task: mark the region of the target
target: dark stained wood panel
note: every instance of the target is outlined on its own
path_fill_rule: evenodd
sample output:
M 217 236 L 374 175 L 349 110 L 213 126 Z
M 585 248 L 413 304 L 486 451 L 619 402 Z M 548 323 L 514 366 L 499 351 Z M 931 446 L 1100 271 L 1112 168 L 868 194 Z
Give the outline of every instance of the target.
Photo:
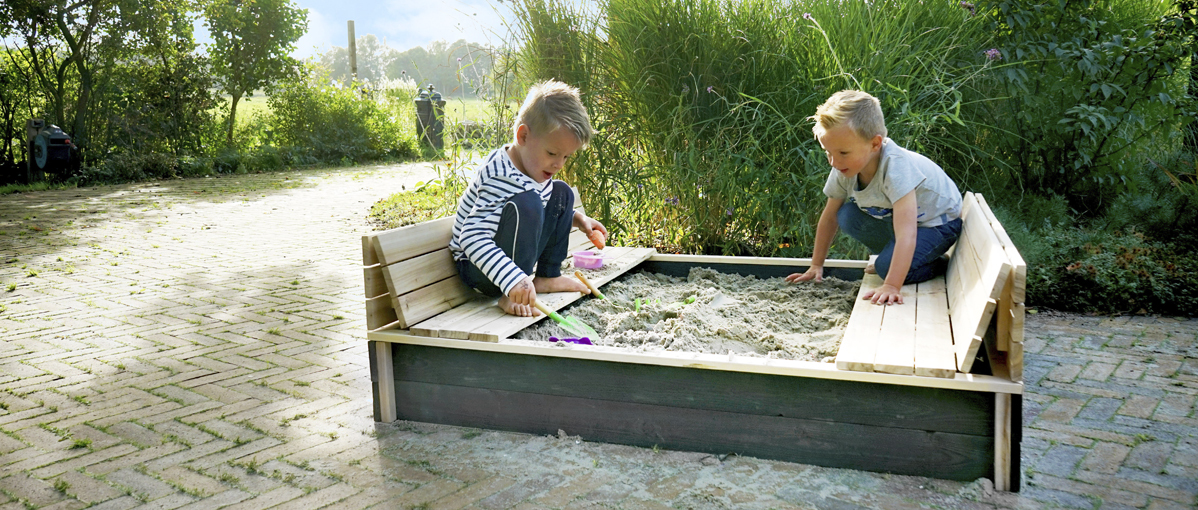
M 694 368 L 685 368 L 467 350 L 425 346 L 393 344 L 396 380 L 646 404 L 865 425 L 977 435 L 993 435 L 994 406 L 992 393 L 913 387 Z
M 559 429 L 587 440 L 717 454 L 727 453 L 825 466 L 967 481 L 992 475 L 994 443 L 991 437 L 745 414 L 634 403 L 404 381 L 397 384 L 398 415 L 401 419 L 538 434 L 556 434 Z

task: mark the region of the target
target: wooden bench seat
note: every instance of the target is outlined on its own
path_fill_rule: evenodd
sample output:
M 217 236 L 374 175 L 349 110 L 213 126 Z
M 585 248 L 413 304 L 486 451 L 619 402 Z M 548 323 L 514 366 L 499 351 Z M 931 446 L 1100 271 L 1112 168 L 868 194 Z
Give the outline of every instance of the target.
M 452 234 L 453 216 L 363 236 L 364 270 L 368 330 L 373 332 L 395 329 L 407 330 L 410 335 L 495 342 L 511 335 L 546 317 L 518 317 L 505 314 L 497 305 L 497 298 L 484 296 L 462 284 L 448 246 Z M 633 268 L 657 252 L 651 248 L 608 247 L 604 252 L 604 268 L 583 271 L 595 285 L 602 285 Z M 539 298 L 550 310 L 558 310 L 581 298 L 583 294 L 572 292 L 539 294 Z M 583 233 L 574 228 L 571 233 L 568 253 L 596 248 Z
M 856 302 L 836 360 L 838 369 L 953 378 L 956 372 L 970 373 L 979 350 L 984 345 L 991 347 L 987 353 L 992 361 L 990 369 L 1007 370 L 1012 381 L 1022 381 L 1022 330 L 1026 266 L 981 195 L 966 192 L 962 212 L 963 224 L 962 235 L 951 251 L 947 274 L 927 282 L 902 286 L 903 305 L 879 306 L 860 299 Z M 861 290 L 862 295 L 881 286 L 883 282 L 877 275 L 865 275 Z

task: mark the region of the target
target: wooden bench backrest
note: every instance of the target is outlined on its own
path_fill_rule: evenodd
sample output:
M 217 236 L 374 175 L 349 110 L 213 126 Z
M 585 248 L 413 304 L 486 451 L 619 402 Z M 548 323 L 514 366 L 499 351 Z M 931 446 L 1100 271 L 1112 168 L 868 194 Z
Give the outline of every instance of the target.
M 391 329 L 404 329 L 462 304 L 478 295 L 458 278 L 456 266 L 448 246 L 451 241 L 454 215 L 436 220 L 368 234 L 362 237 L 364 282 L 368 331 Z M 577 189 L 572 188 L 575 208 L 582 210 Z
M 464 302 L 473 296 L 473 292 L 461 282 L 448 247 L 451 238 L 454 216 L 363 236 L 364 275 L 367 303 L 367 326 L 369 331 L 398 328 L 403 329 Z
M 968 373 L 992 323 L 996 324 L 994 340 L 999 350 L 1018 351 L 1018 367 L 1010 366 L 1012 380 L 1022 380 L 1022 315 L 1026 276 L 1026 266 L 983 198 L 972 193 L 966 193 L 962 210 L 963 226 L 961 236 L 953 250 L 946 275 L 947 295 L 958 369 Z M 1008 355 L 1008 364 L 1012 365 L 1014 356 Z

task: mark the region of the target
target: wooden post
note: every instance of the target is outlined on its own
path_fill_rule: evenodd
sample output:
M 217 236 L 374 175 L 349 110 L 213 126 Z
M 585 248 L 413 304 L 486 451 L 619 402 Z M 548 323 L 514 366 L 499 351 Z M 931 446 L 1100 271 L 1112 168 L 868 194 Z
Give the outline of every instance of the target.
M 356 80 L 357 76 L 356 49 L 356 42 L 355 38 L 354 21 L 349 19 L 348 24 L 348 51 L 350 64 L 351 80 Z
M 394 422 L 397 418 L 395 383 L 392 352 L 392 344 L 388 342 L 374 342 L 375 351 L 375 359 L 377 363 L 377 378 L 379 406 L 379 421 L 387 423 Z
M 1011 491 L 1011 442 L 1012 434 L 1011 419 L 1011 395 L 1006 393 L 995 393 L 995 415 L 994 419 L 995 435 L 994 490 L 1005 491 Z

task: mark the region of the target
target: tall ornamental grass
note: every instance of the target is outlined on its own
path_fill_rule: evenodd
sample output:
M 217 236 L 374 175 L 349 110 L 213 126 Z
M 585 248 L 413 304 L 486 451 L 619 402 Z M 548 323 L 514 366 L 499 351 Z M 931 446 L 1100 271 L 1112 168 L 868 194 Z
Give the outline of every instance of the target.
M 564 174 L 581 188 L 589 210 L 612 227 L 618 241 L 686 252 L 802 256 L 811 254 L 815 221 L 825 200 L 821 190 L 830 169 L 806 119 L 832 92 L 847 88 L 866 90 L 881 99 L 893 140 L 936 159 L 962 185 L 1002 178 L 979 163 L 989 157 L 977 148 L 976 138 L 982 130 L 972 120 L 987 96 L 975 88 L 991 62 L 983 54 L 990 39 L 983 20 L 957 2 L 727 0 L 607 0 L 585 7 L 557 0 L 524 0 L 517 4 L 517 32 L 522 46 L 518 74 L 530 82 L 554 77 L 579 87 L 599 133 Z M 865 256 L 858 244 L 836 242 L 833 256 Z

